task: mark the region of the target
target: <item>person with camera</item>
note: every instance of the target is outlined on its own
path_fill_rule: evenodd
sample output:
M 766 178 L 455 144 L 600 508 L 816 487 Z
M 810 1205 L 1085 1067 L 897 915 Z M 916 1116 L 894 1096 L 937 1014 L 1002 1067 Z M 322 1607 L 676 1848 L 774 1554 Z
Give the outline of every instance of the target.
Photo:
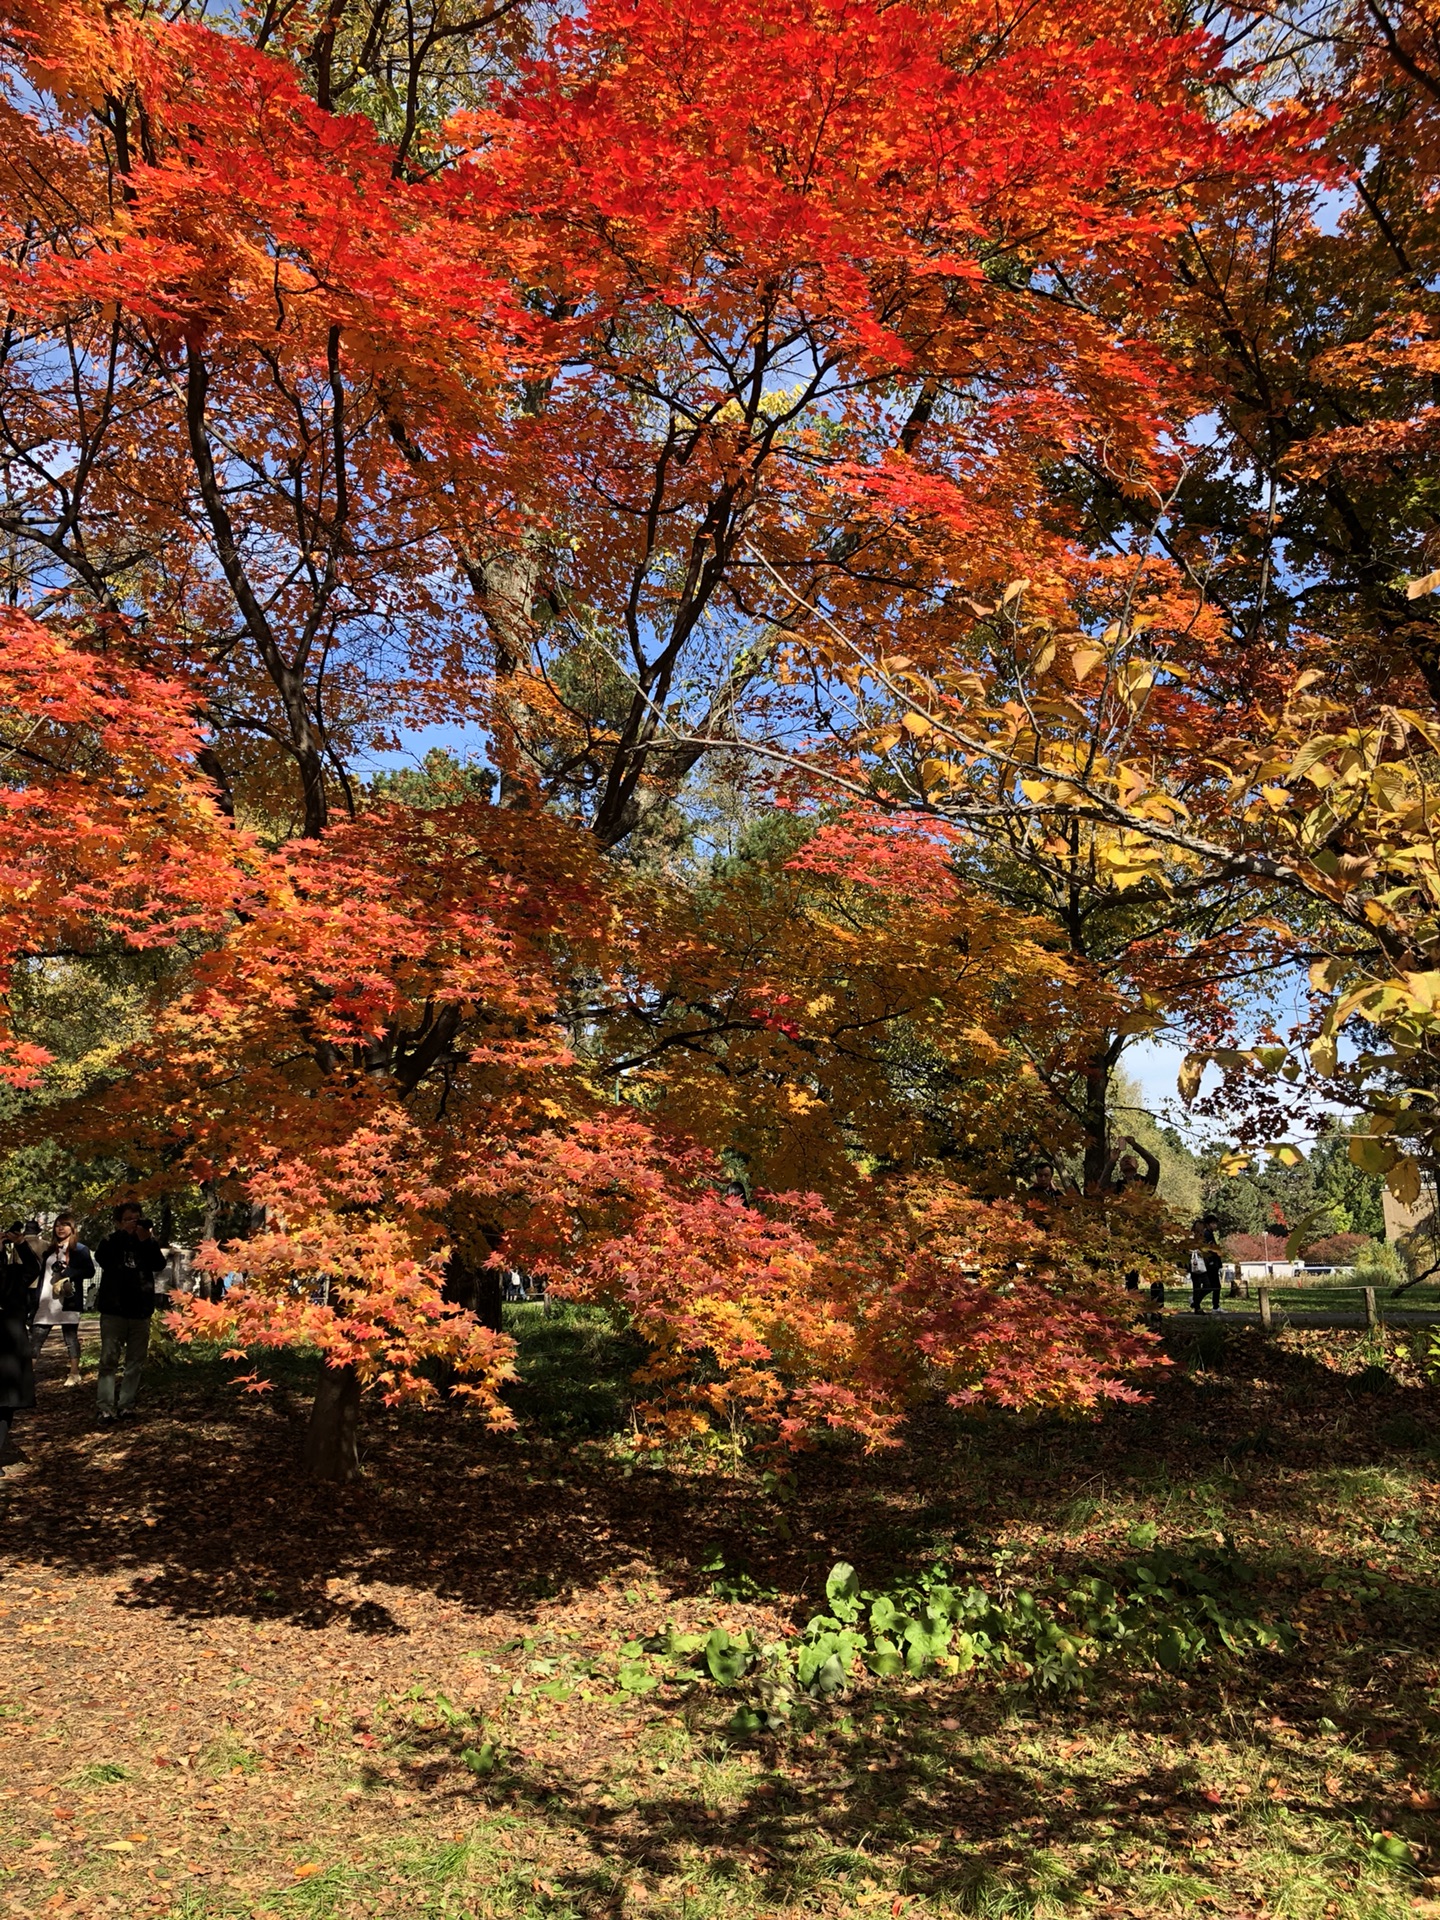
M 42 1252 L 38 1298 L 31 1330 L 31 1358 L 37 1360 L 51 1332 L 58 1327 L 67 1350 L 69 1365 L 66 1388 L 80 1385 L 80 1316 L 83 1305 L 85 1282 L 95 1274 L 95 1264 L 87 1247 L 79 1240 L 73 1215 L 62 1212 L 55 1220 L 50 1244 Z

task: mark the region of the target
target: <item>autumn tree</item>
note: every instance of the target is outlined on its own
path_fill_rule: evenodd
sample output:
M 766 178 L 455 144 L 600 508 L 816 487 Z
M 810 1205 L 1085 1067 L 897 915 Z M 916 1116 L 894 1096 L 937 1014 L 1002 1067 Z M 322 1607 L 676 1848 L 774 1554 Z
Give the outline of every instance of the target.
M 1068 1023 L 1069 973 L 1046 970 L 1028 917 L 997 915 L 932 871 L 929 896 L 816 864 L 788 866 L 752 904 L 719 883 L 695 891 L 688 928 L 613 856 L 718 753 L 772 754 L 851 673 L 830 648 L 833 622 L 862 623 L 889 659 L 933 613 L 1075 557 L 1053 476 L 1081 457 L 1139 496 L 1163 481 L 1166 365 L 1151 320 L 1187 210 L 1275 170 L 1276 132 L 1214 111 L 1217 47 L 1143 5 L 993 15 L 962 0 L 898 9 L 600 3 L 535 37 L 518 10 L 396 19 L 384 5 L 245 12 L 234 27 L 18 0 L 4 11 L 8 90 L 0 149 L 8 326 L 0 375 L 0 444 L 11 597 L 181 692 L 186 738 L 148 764 L 111 768 L 125 942 L 186 938 L 95 1131 L 127 1129 L 154 1185 L 202 1180 L 266 1208 L 266 1232 L 225 1256 L 250 1282 L 210 1330 L 320 1348 L 329 1363 L 311 1457 L 328 1473 L 351 1472 L 357 1394 L 425 1394 L 424 1357 L 447 1360 L 499 1421 L 508 1345 L 444 1295 L 442 1262 L 518 1258 L 627 1305 L 655 1349 L 660 1417 L 678 1426 L 732 1409 L 790 1441 L 824 1421 L 882 1441 L 921 1391 L 1082 1406 L 1124 1391 L 1145 1350 L 1107 1319 L 1101 1289 L 1123 1245 L 940 1185 L 868 1189 L 852 1177 L 857 1150 L 892 1156 L 908 1115 L 873 1036 L 900 1030 L 946 1069 L 1022 1052 L 1023 1025 Z M 364 787 L 366 756 L 436 718 L 483 731 L 503 805 L 464 791 L 423 806 Z M 741 1119 L 719 1084 L 736 1064 L 763 1093 L 755 1151 L 833 1186 L 747 1208 L 716 1195 Z M 22 853 L 42 881 L 70 856 L 42 827 L 44 778 L 16 765 Z M 201 872 L 149 874 L 143 852 L 170 808 Z M 13 944 L 15 966 L 53 951 L 43 919 Z M 601 1058 L 644 1091 L 632 1104 L 589 1070 Z M 798 1154 L 801 1097 L 832 1111 Z M 78 888 L 89 939 L 117 909 Z M 68 753 L 98 725 L 81 711 L 59 716 Z M 793 757 L 781 794 L 793 803 L 815 768 Z M 737 929 L 769 915 L 756 968 Z M 804 992 L 804 1024 L 773 1016 Z
M 1089 1032 L 1054 1019 L 1022 1022 L 1016 1034 L 1052 1104 L 1078 1133 L 1086 1191 L 1103 1190 L 1116 1144 L 1110 1123 L 1111 1087 L 1125 1049 L 1136 1037 L 1169 1028 L 1197 1044 L 1219 1044 L 1290 956 L 1282 925 L 1257 913 L 1252 878 L 1202 833 L 1227 818 L 1232 795 L 1214 754 L 1233 729 L 1253 727 L 1268 685 L 1231 645 L 1218 609 L 1160 553 L 1119 559 L 1070 556 L 1011 583 L 990 603 L 954 594 L 907 608 L 889 636 L 896 652 L 876 652 L 870 636 L 838 611 L 814 610 L 826 637 L 828 738 L 802 760 L 832 790 L 900 826 L 911 820 L 916 850 L 943 843 L 956 870 L 980 895 L 1048 923 L 1077 980 L 1088 984 Z M 1154 827 L 1182 823 L 1190 830 L 1173 844 L 1159 839 Z M 797 767 L 803 756 L 775 738 L 771 753 Z M 1279 697 L 1284 677 L 1269 675 L 1269 695 Z

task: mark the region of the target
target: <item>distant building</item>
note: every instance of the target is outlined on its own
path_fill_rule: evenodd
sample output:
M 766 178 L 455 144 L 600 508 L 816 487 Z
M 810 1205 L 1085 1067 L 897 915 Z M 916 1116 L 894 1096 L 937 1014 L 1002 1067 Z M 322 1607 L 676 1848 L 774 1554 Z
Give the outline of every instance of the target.
M 1298 1265 L 1286 1257 L 1286 1234 L 1277 1232 L 1256 1234 L 1239 1233 L 1228 1236 L 1224 1242 L 1225 1257 L 1235 1269 L 1241 1281 L 1284 1279 L 1294 1278 Z
M 1431 1266 L 1440 1258 L 1440 1221 L 1437 1217 L 1437 1198 L 1433 1173 L 1423 1175 L 1420 1197 L 1413 1203 L 1400 1202 L 1386 1187 L 1382 1194 L 1382 1208 L 1386 1241 L 1398 1250 L 1413 1274 Z

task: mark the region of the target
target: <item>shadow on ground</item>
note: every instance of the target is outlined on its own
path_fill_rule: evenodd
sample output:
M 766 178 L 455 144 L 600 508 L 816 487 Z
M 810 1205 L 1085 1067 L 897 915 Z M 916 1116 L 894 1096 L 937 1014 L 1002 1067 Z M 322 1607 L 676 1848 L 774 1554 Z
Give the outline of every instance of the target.
M 132 1578 L 126 1601 L 196 1618 L 237 1614 L 382 1635 L 398 1629 L 378 1600 L 349 1605 L 332 1597 L 333 1586 L 401 1586 L 485 1611 L 518 1612 L 647 1566 L 678 1595 L 706 1592 L 721 1557 L 755 1596 L 817 1597 L 830 1564 L 846 1557 L 873 1583 L 941 1552 L 982 1553 L 1000 1528 L 1021 1519 L 1081 1535 L 1093 1511 L 1159 1499 L 1177 1521 L 1216 1531 L 1237 1508 L 1265 1522 L 1313 1496 L 1314 1475 L 1379 1474 L 1440 1444 L 1432 1397 L 1376 1369 L 1340 1374 L 1309 1355 L 1244 1332 L 1186 1345 L 1148 1406 L 1115 1409 L 1094 1422 L 959 1417 L 938 1406 L 921 1412 L 910 1448 L 872 1458 L 834 1446 L 799 1461 L 792 1498 L 778 1504 L 720 1459 L 674 1471 L 607 1444 L 624 1426 L 627 1343 L 584 1322 L 547 1326 L 536 1318 L 525 1335 L 533 1358 L 518 1437 L 492 1437 L 458 1411 L 365 1413 L 365 1480 L 345 1489 L 307 1485 L 297 1471 L 309 1376 L 289 1357 L 266 1396 L 239 1393 L 219 1360 L 174 1350 L 152 1367 L 135 1423 L 111 1430 L 96 1427 L 92 1389 L 61 1390 L 59 1358 L 41 1362 L 40 1406 L 17 1435 L 30 1465 L 7 1473 L 8 1531 L 16 1549 L 60 1567 Z
M 983 1573 L 1003 1532 L 1013 1580 L 1115 1570 L 1132 1553 L 1131 1521 L 1240 1554 L 1256 1572 L 1256 1606 L 1301 1632 L 1301 1652 L 1216 1662 L 1182 1677 L 1118 1668 L 1093 1674 L 1083 1697 L 1035 1698 L 1018 1685 L 858 1687 L 823 1711 L 804 1706 L 785 1733 L 742 1741 L 724 1730 L 733 1701 L 713 1688 L 664 1685 L 641 1705 L 609 1693 L 605 1763 L 588 1766 L 600 1722 L 566 1751 L 545 1740 L 546 1710 L 528 1693 L 530 1650 L 506 1653 L 494 1730 L 472 1721 L 392 1729 L 365 1721 L 336 1732 L 364 1790 L 415 1797 L 452 1828 L 513 1810 L 578 1843 L 551 1877 L 578 1911 L 606 1911 L 617 1883 L 638 1873 L 657 1883 L 703 1870 L 772 1905 L 802 1898 L 819 1874 L 834 1885 L 878 1855 L 900 1864 L 900 1888 L 973 1912 L 1028 1912 L 1010 1893 L 1040 1886 L 1058 1908 L 1094 1897 L 1107 1861 L 1166 1878 L 1164 1899 L 1186 1911 L 1211 1899 L 1208 1863 L 1244 1821 L 1311 1833 L 1316 1874 L 1351 1873 L 1362 1833 L 1385 1823 L 1419 1843 L 1433 1814 L 1384 1801 L 1358 1762 L 1381 1754 L 1388 1781 L 1440 1781 L 1422 1659 L 1440 1632 L 1440 1604 L 1417 1486 L 1432 1476 L 1439 1429 L 1429 1394 L 1352 1342 L 1349 1371 L 1324 1363 L 1338 1351 L 1208 1328 L 1182 1345 L 1150 1404 L 1069 1423 L 922 1411 L 909 1449 L 879 1458 L 832 1446 L 799 1462 L 790 1498 L 777 1500 L 721 1458 L 647 1466 L 623 1445 L 629 1346 L 602 1322 L 530 1319 L 520 1435 L 493 1438 L 455 1410 L 365 1417 L 366 1480 L 345 1490 L 307 1486 L 296 1473 L 310 1381 L 287 1359 L 263 1398 L 237 1393 L 219 1360 L 192 1352 L 159 1357 L 133 1426 L 97 1429 L 91 1391 L 63 1392 L 59 1360 L 42 1362 L 40 1408 L 20 1434 L 28 1462 L 6 1479 L 7 1531 L 16 1559 L 115 1581 L 115 1603 L 187 1622 L 283 1621 L 349 1645 L 403 1636 L 411 1598 L 556 1625 L 555 1600 L 652 1579 L 702 1614 L 716 1596 L 806 1615 L 840 1557 L 874 1586 L 943 1554 Z M 1205 1743 L 1233 1738 L 1249 1774 L 1218 1781 L 1205 1771 Z M 703 1780 L 666 1778 L 665 1741 L 704 1756 Z M 482 1778 L 466 1758 L 467 1744 L 493 1733 L 499 1762 Z M 1271 1768 L 1288 1782 L 1283 1803 L 1268 1799 Z

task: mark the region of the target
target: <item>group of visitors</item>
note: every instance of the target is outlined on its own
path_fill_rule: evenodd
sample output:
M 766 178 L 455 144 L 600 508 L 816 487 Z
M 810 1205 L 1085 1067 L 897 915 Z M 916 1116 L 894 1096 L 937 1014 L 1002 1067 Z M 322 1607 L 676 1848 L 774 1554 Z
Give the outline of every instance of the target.
M 166 1264 L 165 1253 L 138 1204 L 124 1203 L 114 1209 L 114 1229 L 92 1253 L 79 1236 L 73 1215 L 57 1214 L 47 1240 L 36 1222 L 15 1221 L 0 1237 L 0 1452 L 8 1440 L 14 1416 L 36 1405 L 34 1364 L 53 1331 L 59 1332 L 69 1362 L 65 1387 L 80 1386 L 80 1320 L 86 1305 L 86 1285 L 100 1273 L 93 1304 L 100 1318 L 100 1351 L 97 1396 L 98 1418 L 106 1424 L 129 1417 L 135 1406 L 149 1344 L 151 1321 L 157 1305 L 156 1283 Z

